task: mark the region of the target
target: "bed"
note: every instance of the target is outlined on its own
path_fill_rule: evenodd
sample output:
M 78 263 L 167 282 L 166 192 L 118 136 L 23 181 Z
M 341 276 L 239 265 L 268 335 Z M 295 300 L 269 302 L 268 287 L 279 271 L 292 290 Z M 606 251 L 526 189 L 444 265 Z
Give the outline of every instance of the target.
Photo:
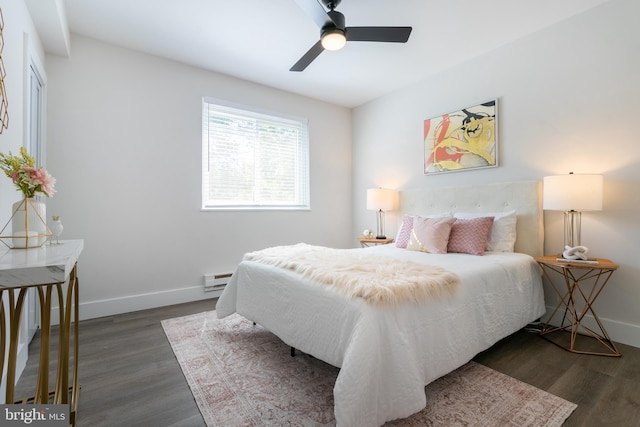
M 237 313 L 265 327 L 290 346 L 340 368 L 334 389 L 335 418 L 338 426 L 379 426 L 387 421 L 407 417 L 426 406 L 425 385 L 465 364 L 478 353 L 542 316 L 545 310 L 540 270 L 532 257 L 542 254 L 543 237 L 540 182 L 515 182 L 481 186 L 408 191 L 402 192 L 400 198 L 401 213 L 422 216 L 466 213 L 469 217 L 505 214 L 514 210 L 517 220 L 513 252 L 491 251 L 478 256 L 464 253 L 432 254 L 400 248 L 393 244 L 351 250 L 362 256 L 380 257 L 397 262 L 425 263 L 455 273 L 460 280 L 455 292 L 418 303 L 401 301 L 391 305 L 372 304 L 360 298 L 347 298 L 296 271 L 249 260 L 241 261 L 216 305 L 217 316 L 221 318 Z

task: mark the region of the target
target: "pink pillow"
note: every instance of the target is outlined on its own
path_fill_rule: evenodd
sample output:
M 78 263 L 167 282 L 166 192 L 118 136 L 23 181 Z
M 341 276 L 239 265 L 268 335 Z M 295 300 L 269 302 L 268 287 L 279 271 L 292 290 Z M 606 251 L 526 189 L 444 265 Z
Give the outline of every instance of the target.
M 413 222 L 413 227 L 407 247 L 408 250 L 420 251 L 430 253 L 443 254 L 447 252 L 447 246 L 452 225 L 456 221 L 455 218 L 432 218 L 414 217 Z
M 475 255 L 480 255 L 484 253 L 488 238 L 494 221 L 494 217 L 481 217 L 470 219 L 457 219 L 452 226 L 447 248 L 447 252 L 465 253 Z
M 485 213 L 455 213 L 453 217 L 463 219 L 468 219 L 493 216 L 494 220 L 487 242 L 486 251 L 505 252 L 513 252 L 516 238 L 516 232 L 517 218 L 515 209 L 507 212 Z
M 404 215 L 402 224 L 396 238 L 396 246 L 400 248 L 406 248 L 410 238 L 411 232 L 413 228 L 413 223 L 414 217 L 410 215 Z

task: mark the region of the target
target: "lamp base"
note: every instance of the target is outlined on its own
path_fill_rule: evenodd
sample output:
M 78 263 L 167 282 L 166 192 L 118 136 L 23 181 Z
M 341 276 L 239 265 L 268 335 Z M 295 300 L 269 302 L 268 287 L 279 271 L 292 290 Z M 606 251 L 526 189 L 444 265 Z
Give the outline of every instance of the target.
M 384 234 L 384 213 L 382 210 L 378 210 L 377 215 L 377 230 L 376 239 L 386 239 L 386 237 Z
M 567 247 L 568 246 L 572 248 L 581 245 L 581 212 L 573 210 L 564 212 L 564 246 Z

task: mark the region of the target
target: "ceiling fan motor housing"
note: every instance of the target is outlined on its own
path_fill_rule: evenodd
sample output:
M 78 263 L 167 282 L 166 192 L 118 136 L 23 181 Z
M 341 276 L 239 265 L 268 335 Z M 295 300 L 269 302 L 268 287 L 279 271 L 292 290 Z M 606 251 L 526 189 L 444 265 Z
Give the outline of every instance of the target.
M 344 15 L 342 13 L 332 10 L 327 13 L 333 22 L 329 21 L 321 28 L 321 35 L 328 31 L 332 32 L 336 29 L 340 30 L 344 35 L 346 32 L 346 23 Z
M 325 6 L 331 10 L 335 9 L 341 2 L 341 0 L 322 0 L 322 2 Z

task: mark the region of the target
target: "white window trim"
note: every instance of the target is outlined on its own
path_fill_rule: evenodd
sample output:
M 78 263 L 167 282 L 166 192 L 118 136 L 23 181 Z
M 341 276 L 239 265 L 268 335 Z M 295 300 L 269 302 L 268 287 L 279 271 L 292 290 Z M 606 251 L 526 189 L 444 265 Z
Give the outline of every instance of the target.
M 310 210 L 310 184 L 309 161 L 309 141 L 308 120 L 303 118 L 257 108 L 210 97 L 202 97 L 202 191 L 201 195 L 202 199 L 201 211 L 249 210 L 254 211 L 266 210 L 270 211 L 277 210 Z M 255 114 L 256 117 L 263 116 L 267 119 L 272 118 L 276 120 L 290 121 L 295 122 L 303 127 L 304 131 L 301 136 L 302 142 L 299 153 L 300 169 L 298 178 L 304 182 L 298 183 L 299 203 L 291 204 L 286 203 L 280 204 L 265 204 L 250 202 L 225 203 L 215 204 L 209 203 L 206 193 L 209 189 L 208 176 L 209 158 L 208 125 L 205 119 L 205 109 L 209 104 L 240 113 Z

